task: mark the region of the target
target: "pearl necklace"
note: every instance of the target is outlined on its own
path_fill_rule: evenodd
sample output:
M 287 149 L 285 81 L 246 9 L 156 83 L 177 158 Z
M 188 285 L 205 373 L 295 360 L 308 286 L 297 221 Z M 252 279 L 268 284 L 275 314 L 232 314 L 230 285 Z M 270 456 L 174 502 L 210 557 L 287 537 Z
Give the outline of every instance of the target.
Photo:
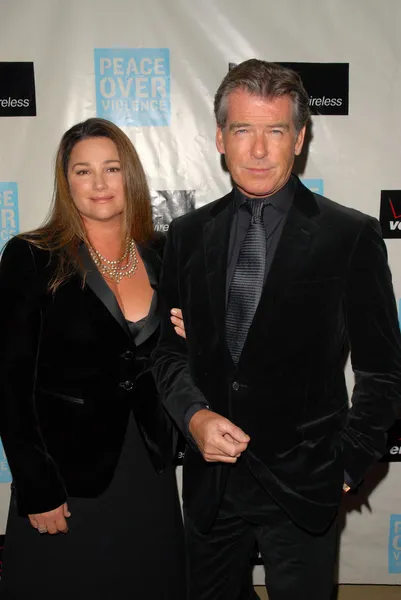
M 114 260 L 108 260 L 98 251 L 89 244 L 89 251 L 92 259 L 101 273 L 110 279 L 115 280 L 118 285 L 121 282 L 122 278 L 126 277 L 130 278 L 135 272 L 138 265 L 138 259 L 135 244 L 133 239 L 127 240 L 125 251 L 121 258 Z M 120 264 L 128 257 L 127 261 L 125 265 Z

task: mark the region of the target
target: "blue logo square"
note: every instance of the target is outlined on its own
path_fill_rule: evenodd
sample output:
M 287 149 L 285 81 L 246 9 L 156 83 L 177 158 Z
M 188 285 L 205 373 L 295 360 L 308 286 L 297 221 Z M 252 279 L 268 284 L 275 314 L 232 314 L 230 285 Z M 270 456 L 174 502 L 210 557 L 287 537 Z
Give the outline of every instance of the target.
M 0 250 L 9 239 L 19 232 L 18 194 L 18 190 L 17 183 L 13 182 L 0 182 Z
M 19 229 L 18 194 L 17 182 L 0 182 L 0 250 L 11 237 L 18 233 Z M 11 482 L 12 478 L 1 442 L 0 443 L 0 483 L 7 483 Z
M 170 72 L 169 49 L 165 48 L 136 48 L 132 49 L 94 49 L 95 67 L 97 116 L 110 120 L 120 126 L 168 126 L 170 122 L 171 109 L 170 96 Z
M 388 552 L 389 558 L 388 573 L 401 573 L 401 514 L 394 514 L 390 516 L 390 522 L 389 541 Z
M 302 183 L 311 191 L 316 194 L 323 195 L 324 186 L 323 185 L 323 179 L 319 178 L 303 178 L 305 179 L 301 179 Z
M 0 443 L 0 483 L 10 483 L 12 480 L 11 472 L 10 472 L 8 464 L 2 444 Z

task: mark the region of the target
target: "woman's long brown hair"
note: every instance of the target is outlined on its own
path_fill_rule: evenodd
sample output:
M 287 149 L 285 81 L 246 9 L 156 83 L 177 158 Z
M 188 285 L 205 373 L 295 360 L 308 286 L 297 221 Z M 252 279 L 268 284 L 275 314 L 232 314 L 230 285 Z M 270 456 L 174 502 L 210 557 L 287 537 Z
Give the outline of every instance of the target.
M 69 162 L 72 150 L 76 143 L 89 138 L 106 137 L 113 141 L 117 148 L 122 169 L 125 198 L 121 243 L 123 247 L 127 239 L 131 237 L 138 243 L 145 243 L 155 236 L 149 190 L 145 174 L 138 155 L 133 145 L 124 132 L 111 122 L 100 118 L 91 118 L 72 127 L 62 137 L 56 156 L 54 189 L 52 203 L 47 219 L 41 227 L 19 236 L 36 246 L 51 252 L 57 252 L 58 262 L 55 274 L 50 284 L 50 290 L 54 291 L 74 273 L 80 265 L 78 255 L 78 250 L 81 242 L 88 243 L 86 231 L 81 217 L 71 197 L 67 176 Z

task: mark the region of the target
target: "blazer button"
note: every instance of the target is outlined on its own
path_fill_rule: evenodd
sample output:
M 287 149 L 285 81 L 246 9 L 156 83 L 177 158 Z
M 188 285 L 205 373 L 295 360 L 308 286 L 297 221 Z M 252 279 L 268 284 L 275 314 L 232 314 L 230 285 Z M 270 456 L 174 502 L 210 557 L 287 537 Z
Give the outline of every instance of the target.
M 234 381 L 232 385 L 232 388 L 236 391 L 238 391 L 240 387 L 240 384 L 238 382 Z
M 119 385 L 127 391 L 129 391 L 133 389 L 134 385 L 132 381 L 128 380 L 119 384 Z
M 131 360 L 133 358 L 134 354 L 131 350 L 128 350 L 123 353 L 122 357 L 127 360 Z

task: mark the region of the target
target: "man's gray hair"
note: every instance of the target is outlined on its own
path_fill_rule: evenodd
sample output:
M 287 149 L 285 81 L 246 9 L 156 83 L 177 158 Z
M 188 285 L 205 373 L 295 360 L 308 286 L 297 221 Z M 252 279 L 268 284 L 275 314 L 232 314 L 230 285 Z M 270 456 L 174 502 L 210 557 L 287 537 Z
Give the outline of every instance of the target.
M 292 98 L 294 110 L 294 123 L 296 131 L 299 132 L 307 122 L 310 117 L 309 104 L 309 98 L 300 77 L 296 72 L 275 63 L 254 59 L 250 59 L 237 65 L 229 71 L 218 88 L 214 100 L 214 111 L 217 124 L 220 128 L 224 128 L 227 118 L 227 99 L 232 92 L 238 90 L 244 90 L 255 96 L 271 99 L 287 95 Z

